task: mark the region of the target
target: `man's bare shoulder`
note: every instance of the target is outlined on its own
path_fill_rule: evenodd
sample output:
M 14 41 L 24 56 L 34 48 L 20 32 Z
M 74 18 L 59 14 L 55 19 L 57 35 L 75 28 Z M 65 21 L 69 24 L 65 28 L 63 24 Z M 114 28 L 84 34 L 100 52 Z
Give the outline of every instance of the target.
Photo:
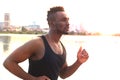
M 23 45 L 16 50 L 18 50 L 23 52 L 32 54 L 33 53 L 39 50 L 39 49 L 43 49 L 44 47 L 43 41 L 41 37 L 37 37 L 35 38 L 30 40 Z
M 36 45 L 36 47 L 42 45 L 43 43 L 43 41 L 41 37 L 34 37 L 34 38 L 27 42 L 27 43 L 25 44 L 30 45 L 35 47 Z
M 43 53 L 44 53 L 44 44 L 43 41 L 41 37 L 38 37 L 31 40 L 28 43 L 26 43 L 26 46 L 28 46 L 29 48 L 28 50 L 31 51 L 29 52 L 31 56 L 30 58 L 34 60 L 34 59 L 38 59 L 38 55 L 39 55 L 39 58 L 42 58 L 42 57 L 44 54 Z M 29 50 L 30 49 L 30 50 Z

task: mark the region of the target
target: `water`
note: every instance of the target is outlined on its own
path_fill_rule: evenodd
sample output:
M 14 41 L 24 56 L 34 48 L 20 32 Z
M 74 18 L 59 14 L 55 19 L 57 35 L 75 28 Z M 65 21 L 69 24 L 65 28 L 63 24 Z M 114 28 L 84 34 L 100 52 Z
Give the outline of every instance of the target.
M 78 69 L 73 75 L 68 78 L 64 79 L 67 80 L 120 80 L 120 75 L 119 77 L 120 71 L 120 60 L 119 56 L 120 52 L 120 37 L 108 36 L 69 36 L 65 35 L 63 36 L 62 36 L 61 40 L 66 48 L 67 52 L 67 59 L 68 65 L 72 65 L 76 60 L 76 58 L 77 52 L 80 46 L 83 46 L 88 52 L 90 57 L 89 57 L 88 61 L 81 65 Z M 20 35 L 12 34 L 14 35 L 8 34 L 0 34 L 0 70 L 0 80 L 22 80 L 12 74 L 4 68 L 2 64 L 4 60 L 10 53 L 23 44 L 31 39 L 32 39 L 38 35 Z M 27 60 L 24 62 L 20 63 L 20 65 L 26 72 L 28 68 L 28 62 Z M 62 80 L 60 77 L 58 80 Z

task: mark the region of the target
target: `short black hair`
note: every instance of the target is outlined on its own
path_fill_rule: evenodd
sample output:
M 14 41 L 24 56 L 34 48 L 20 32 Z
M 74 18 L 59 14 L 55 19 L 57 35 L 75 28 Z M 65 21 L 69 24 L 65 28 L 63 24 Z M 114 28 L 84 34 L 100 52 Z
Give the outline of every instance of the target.
M 53 20 L 54 18 L 54 14 L 59 11 L 65 11 L 63 7 L 61 6 L 57 6 L 50 8 L 50 9 L 47 13 L 47 18 L 48 22 L 49 20 Z

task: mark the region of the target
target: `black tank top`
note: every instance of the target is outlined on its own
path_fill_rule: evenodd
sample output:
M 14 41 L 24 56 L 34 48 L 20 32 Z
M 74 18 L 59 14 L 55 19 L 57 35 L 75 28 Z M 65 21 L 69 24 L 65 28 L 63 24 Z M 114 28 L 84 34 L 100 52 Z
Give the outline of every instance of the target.
M 55 53 L 53 51 L 47 41 L 45 37 L 43 35 L 42 38 L 44 43 L 45 49 L 45 53 L 42 59 L 38 60 L 33 60 L 29 59 L 29 68 L 28 73 L 29 73 L 34 76 L 38 77 L 39 76 L 43 76 L 43 75 L 47 76 L 52 80 L 57 80 L 58 78 L 58 76 L 62 67 L 65 62 L 66 58 L 66 52 L 64 46 L 62 45 L 63 46 L 63 50 L 64 50 L 62 55 L 58 55 Z

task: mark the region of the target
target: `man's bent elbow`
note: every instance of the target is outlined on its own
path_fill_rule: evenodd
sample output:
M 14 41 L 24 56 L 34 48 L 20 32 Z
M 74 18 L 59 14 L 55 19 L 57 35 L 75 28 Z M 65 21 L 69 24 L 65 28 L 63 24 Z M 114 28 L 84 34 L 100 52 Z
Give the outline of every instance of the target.
M 67 77 L 63 76 L 60 76 L 60 78 L 65 79 Z
M 6 60 L 3 62 L 3 65 L 6 69 L 9 63 L 8 60 Z
M 70 77 L 64 74 L 60 74 L 60 78 L 65 79 L 68 77 Z
M 6 59 L 3 63 L 3 65 L 7 70 L 11 65 L 12 67 L 12 62 L 10 60 Z

